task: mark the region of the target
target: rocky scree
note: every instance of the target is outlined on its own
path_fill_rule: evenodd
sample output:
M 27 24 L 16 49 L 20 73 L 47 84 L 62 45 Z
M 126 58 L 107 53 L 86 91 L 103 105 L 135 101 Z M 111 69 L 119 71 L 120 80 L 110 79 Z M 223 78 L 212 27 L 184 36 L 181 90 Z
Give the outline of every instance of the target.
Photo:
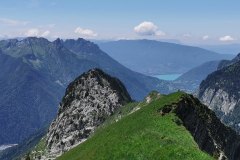
M 107 117 L 113 114 L 115 110 L 127 103 L 132 101 L 126 89 L 123 84 L 119 80 L 108 75 L 99 69 L 93 69 L 83 74 L 70 84 L 68 87 L 60 105 L 57 117 L 52 123 L 49 129 L 47 136 L 47 146 L 49 150 L 50 154 L 60 155 L 64 152 L 70 149 L 84 141 L 94 130 L 98 126 L 104 122 Z

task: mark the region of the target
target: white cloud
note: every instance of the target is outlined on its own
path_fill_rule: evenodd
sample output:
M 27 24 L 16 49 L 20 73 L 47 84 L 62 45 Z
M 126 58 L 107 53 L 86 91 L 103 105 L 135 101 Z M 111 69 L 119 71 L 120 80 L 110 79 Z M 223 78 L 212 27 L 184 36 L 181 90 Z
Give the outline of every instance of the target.
M 228 35 L 222 37 L 220 37 L 219 40 L 222 41 L 232 41 L 236 40 L 232 37 Z
M 26 25 L 30 22 L 26 21 L 22 21 L 16 20 L 5 18 L 0 18 L 0 24 L 2 24 L 10 26 L 21 26 L 19 25 L 24 26 Z
M 162 30 L 161 32 L 160 30 L 156 32 L 155 35 L 158 36 L 165 36 L 166 35 Z
M 45 31 L 40 35 L 43 37 L 48 37 L 50 33 L 50 31 L 48 30 L 46 31 Z
M 201 38 L 204 40 L 210 39 L 209 38 L 209 36 L 207 35 L 205 35 Z
M 135 33 L 136 33 L 142 36 L 164 36 L 165 34 L 164 32 L 159 30 L 157 26 L 152 22 L 145 21 L 141 23 L 135 27 L 134 28 Z
M 25 34 L 26 36 L 31 37 L 35 36 L 39 36 L 39 31 L 40 33 L 39 29 L 35 28 L 31 29 L 29 29 Z
M 31 28 L 33 29 L 29 29 L 25 34 L 25 36 L 30 37 L 48 37 L 50 33 L 50 31 L 48 30 L 41 32 L 43 31 L 41 31 L 37 28 Z
M 74 32 L 84 37 L 96 37 L 98 34 L 93 31 L 89 29 L 84 29 L 80 27 L 77 27 Z

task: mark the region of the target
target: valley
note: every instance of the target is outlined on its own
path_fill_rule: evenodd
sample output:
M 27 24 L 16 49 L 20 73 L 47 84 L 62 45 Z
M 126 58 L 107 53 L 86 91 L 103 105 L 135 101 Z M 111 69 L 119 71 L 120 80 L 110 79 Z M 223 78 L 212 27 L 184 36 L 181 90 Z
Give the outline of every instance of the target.
M 82 159 L 110 159 L 110 157 L 116 159 L 136 159 L 139 157 L 142 159 L 148 158 L 153 159 L 157 158 L 166 159 L 170 157 L 173 159 L 214 159 L 223 159 L 221 158 L 234 159 L 239 156 L 240 138 L 235 131 L 224 125 L 208 107 L 204 105 L 196 98 L 183 92 L 178 92 L 167 95 L 163 95 L 155 91 L 150 93 L 143 101 L 133 103 L 124 89 L 120 89 L 106 94 L 112 93 L 115 98 L 113 99 L 106 95 L 100 96 L 104 88 L 113 87 L 123 87 L 121 83 L 113 85 L 117 80 L 112 78 L 105 74 L 101 70 L 95 69 L 85 73 L 69 85 L 58 112 L 58 116 L 52 123 L 47 133 L 39 143 L 28 156 L 34 159 L 38 158 L 41 159 Z M 83 107 L 92 101 L 87 100 L 92 96 L 98 99 L 104 98 L 107 103 L 113 103 L 119 105 L 119 108 L 115 108 L 115 111 L 111 112 L 113 108 L 105 108 L 103 103 L 92 103 L 91 108 Z M 126 97 L 123 104 L 117 102 L 121 98 Z M 99 83 L 103 87 L 98 93 L 95 89 L 100 88 Z M 83 96 L 88 92 L 93 92 L 94 94 Z M 104 118 L 98 117 L 104 113 Z M 101 114 L 91 114 L 101 112 Z M 224 137 L 228 141 L 223 141 Z M 77 99 L 72 97 L 80 97 Z M 85 100 L 86 104 L 82 104 Z
M 240 21 L 240 1 L 236 0 L 227 1 L 211 0 L 192 1 L 186 0 L 164 0 L 160 1 L 152 0 L 131 1 L 117 0 L 113 1 L 107 0 L 70 1 L 64 0 L 8 0 L 0 2 L 0 160 L 240 160 Z

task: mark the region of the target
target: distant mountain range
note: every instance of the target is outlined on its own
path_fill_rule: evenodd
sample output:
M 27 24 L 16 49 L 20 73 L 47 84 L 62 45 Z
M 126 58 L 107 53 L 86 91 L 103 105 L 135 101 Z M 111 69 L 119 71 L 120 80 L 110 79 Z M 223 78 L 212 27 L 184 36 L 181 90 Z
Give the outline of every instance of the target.
M 0 158 L 6 159 L 19 157 L 48 159 L 61 155 L 60 159 L 85 158 L 91 153 L 92 159 L 100 158 L 108 159 L 110 150 L 110 157 L 118 158 L 136 159 L 140 153 L 142 157 L 153 159 L 157 157 L 163 158 L 171 156 L 175 159 L 182 159 L 188 157 L 198 159 L 225 158 L 233 160 L 239 157 L 240 137 L 230 128 L 222 124 L 215 114 L 224 122 L 238 131 L 239 117 L 238 100 L 240 96 L 238 92 L 240 54 L 232 60 L 216 61 L 210 61 L 188 71 L 175 81 L 171 82 L 163 81 L 134 72 L 126 68 L 110 57 L 95 44 L 83 39 L 71 40 L 64 40 L 58 39 L 52 42 L 42 38 L 31 37 L 21 40 L 10 40 L 0 41 L 0 66 L 3 70 L 0 74 L 0 87 L 3 91 L 0 95 L 0 143 L 20 143 L 20 145 L 7 150 L 0 154 Z M 143 101 L 133 102 L 131 96 L 135 99 L 143 99 L 144 95 L 151 90 L 158 90 L 162 93 L 167 93 L 176 90 L 176 82 L 193 87 L 207 76 L 206 80 L 201 83 L 198 96 L 204 103 L 210 105 L 210 110 L 193 96 L 180 92 L 173 93 L 169 95 L 163 95 L 155 91 L 150 93 Z M 57 106 L 66 86 L 68 86 L 59 107 L 57 116 Z M 55 116 L 56 118 L 52 123 L 46 136 L 46 128 Z M 164 147 L 160 154 L 155 154 L 159 149 L 160 143 Z M 102 69 L 90 69 L 98 67 Z M 139 144 L 144 148 L 138 148 Z
M 58 39 L 52 42 L 42 38 L 29 37 L 22 40 L 13 39 L 0 41 L 0 66 L 1 70 L 0 75 L 0 86 L 1 90 L 0 95 L 0 144 L 18 143 L 36 132 L 43 127 L 49 124 L 56 114 L 58 104 L 62 96 L 67 85 L 79 75 L 88 70 L 97 67 L 102 69 L 109 74 L 119 78 L 127 88 L 133 99 L 138 100 L 142 99 L 146 94 L 152 90 L 158 90 L 162 93 L 169 93 L 168 82 L 163 81 L 134 72 L 114 60 L 104 52 L 100 50 L 98 46 L 91 42 L 82 39 L 65 41 Z
M 227 59 L 233 58 L 233 55 L 227 55 L 219 54 L 215 52 L 203 49 L 198 47 L 194 47 L 183 45 L 171 43 L 157 41 L 151 40 L 121 40 L 117 41 L 99 43 L 100 48 L 122 64 L 135 71 L 149 75 L 167 74 L 180 73 L 184 73 L 195 67 L 196 67 L 206 62 L 211 61 Z
M 224 54 L 228 54 L 237 55 L 239 52 L 240 54 L 240 44 L 220 44 L 218 45 L 200 45 L 199 47 L 214 51 L 218 53 Z
M 4 54 L 0 54 L 0 66 L 1 70 L 0 75 L 0 86 L 1 90 L 0 97 L 0 144 L 18 143 L 29 135 L 37 131 L 42 127 L 46 125 L 51 121 L 57 110 L 57 106 L 60 99 L 64 90 L 60 85 L 60 87 L 43 74 L 36 71 L 27 64 L 22 62 L 22 59 L 18 58 L 14 58 Z

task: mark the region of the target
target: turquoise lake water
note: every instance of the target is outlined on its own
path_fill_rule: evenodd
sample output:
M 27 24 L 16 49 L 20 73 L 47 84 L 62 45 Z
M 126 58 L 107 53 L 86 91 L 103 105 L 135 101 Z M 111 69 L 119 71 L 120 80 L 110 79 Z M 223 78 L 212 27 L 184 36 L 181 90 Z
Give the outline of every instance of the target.
M 183 74 L 167 74 L 165 75 L 156 75 L 152 76 L 162 80 L 172 81 L 175 80 Z

